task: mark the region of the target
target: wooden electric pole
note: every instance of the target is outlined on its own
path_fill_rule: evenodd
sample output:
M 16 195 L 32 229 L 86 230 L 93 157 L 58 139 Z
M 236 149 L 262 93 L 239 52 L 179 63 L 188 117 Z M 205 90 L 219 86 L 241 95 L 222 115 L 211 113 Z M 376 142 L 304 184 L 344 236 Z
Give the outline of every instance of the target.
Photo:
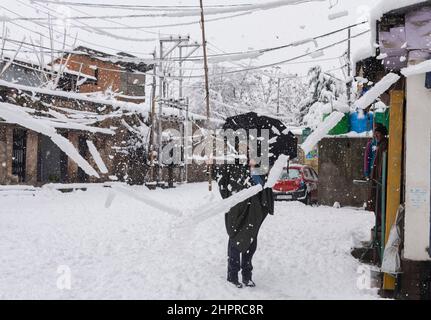
M 347 73 L 348 73 L 347 77 L 348 77 L 347 89 L 347 93 L 348 105 L 350 106 L 352 103 L 352 86 L 353 80 L 349 77 L 351 77 L 352 70 L 351 69 L 351 29 L 349 26 L 348 31 L 348 39 L 347 58 L 347 65 L 348 69 Z
M 211 128 L 210 127 L 210 107 L 209 86 L 208 71 L 207 48 L 205 32 L 205 24 L 203 4 L 203 0 L 200 0 L 201 16 L 202 43 L 203 48 L 204 60 L 205 82 L 205 93 L 207 120 L 207 129 Z M 209 191 L 212 191 L 212 157 L 210 156 L 207 167 L 208 175 Z M 211 142 L 211 154 L 213 148 Z M 211 141 L 212 143 L 212 138 Z

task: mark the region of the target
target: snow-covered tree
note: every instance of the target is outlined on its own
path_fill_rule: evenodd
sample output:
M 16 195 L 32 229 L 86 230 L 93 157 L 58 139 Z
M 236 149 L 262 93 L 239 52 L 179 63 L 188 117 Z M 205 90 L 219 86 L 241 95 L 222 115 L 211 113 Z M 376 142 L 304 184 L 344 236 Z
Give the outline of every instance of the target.
M 340 82 L 335 78 L 328 74 L 323 72 L 321 66 L 313 66 L 308 73 L 308 93 L 306 97 L 303 101 L 300 106 L 298 122 L 303 125 L 314 127 L 321 121 L 324 113 L 332 112 L 334 102 L 343 97 L 344 93 L 344 88 Z
M 246 112 L 253 111 L 268 115 L 276 115 L 278 102 L 278 77 L 274 76 L 268 71 L 251 71 L 239 73 L 227 74 L 223 72 L 227 69 L 221 66 L 213 66 L 212 73 L 217 75 L 210 78 L 210 95 L 211 109 L 213 116 L 220 117 L 227 117 Z M 284 117 L 287 122 L 295 126 L 298 115 L 300 102 L 306 93 L 306 84 L 299 78 L 283 78 L 280 82 L 280 116 Z M 189 90 L 188 95 L 191 96 L 191 110 L 198 113 L 205 113 L 204 94 L 204 87 L 203 82 L 197 82 Z

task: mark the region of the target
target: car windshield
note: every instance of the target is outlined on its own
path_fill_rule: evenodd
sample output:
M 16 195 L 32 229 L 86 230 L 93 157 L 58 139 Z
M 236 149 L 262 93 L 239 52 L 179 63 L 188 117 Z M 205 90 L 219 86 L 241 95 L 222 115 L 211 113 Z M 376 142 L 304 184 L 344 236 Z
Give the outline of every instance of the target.
M 294 180 L 299 178 L 300 176 L 300 170 L 296 168 L 290 168 L 289 171 L 285 170 L 283 172 L 280 178 L 280 180 Z

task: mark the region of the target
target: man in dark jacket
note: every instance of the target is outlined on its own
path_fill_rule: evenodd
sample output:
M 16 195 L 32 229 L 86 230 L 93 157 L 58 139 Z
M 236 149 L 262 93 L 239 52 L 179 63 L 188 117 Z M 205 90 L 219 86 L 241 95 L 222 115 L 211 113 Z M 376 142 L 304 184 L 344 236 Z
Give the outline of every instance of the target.
M 241 269 L 242 272 L 242 281 L 245 286 L 254 287 L 255 285 L 252 279 L 252 259 L 257 247 L 257 236 L 261 225 L 268 214 L 273 214 L 274 208 L 274 200 L 271 188 L 267 188 L 254 196 L 234 206 L 226 213 L 225 218 L 226 229 L 229 236 L 228 251 L 228 271 L 227 280 L 239 288 L 243 288 L 238 279 L 238 274 Z M 251 175 L 249 164 L 233 164 L 223 166 L 220 172 L 220 178 L 218 182 L 221 195 L 224 199 L 229 197 L 235 193 L 248 188 L 259 183 L 264 184 L 265 177 Z
M 384 163 L 383 164 L 384 157 L 384 153 L 388 151 L 388 138 L 387 140 L 388 131 L 386 127 L 381 124 L 377 124 L 374 130 L 374 133 L 376 141 L 376 148 L 374 162 L 373 160 L 371 171 L 371 177 L 373 185 L 374 193 L 377 189 L 374 205 L 374 209 L 376 214 L 377 222 L 377 230 L 380 231 L 381 229 L 381 220 L 382 206 L 382 202 L 380 198 L 382 194 L 381 188 L 383 177 L 383 172 L 382 174 Z

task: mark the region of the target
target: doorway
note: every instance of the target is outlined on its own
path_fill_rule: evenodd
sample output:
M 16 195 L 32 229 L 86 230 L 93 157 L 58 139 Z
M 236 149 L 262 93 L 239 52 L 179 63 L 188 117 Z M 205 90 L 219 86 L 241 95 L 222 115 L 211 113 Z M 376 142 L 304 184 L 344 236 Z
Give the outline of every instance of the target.
M 26 175 L 26 158 L 27 136 L 27 130 L 15 128 L 13 131 L 13 139 L 12 162 L 12 174 L 18 177 L 18 182 L 24 182 Z

